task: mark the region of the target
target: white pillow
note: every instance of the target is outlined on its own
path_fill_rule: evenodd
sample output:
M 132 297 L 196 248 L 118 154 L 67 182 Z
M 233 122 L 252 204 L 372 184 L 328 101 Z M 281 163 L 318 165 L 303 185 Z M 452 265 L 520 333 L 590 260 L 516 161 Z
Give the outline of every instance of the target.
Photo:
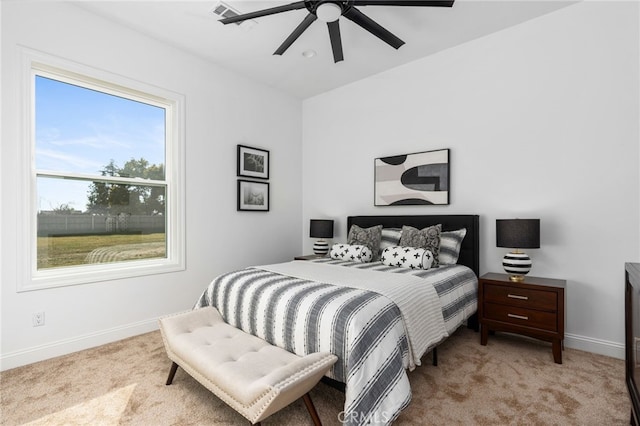
M 416 269 L 430 269 L 433 263 L 433 256 L 430 250 L 422 248 L 396 246 L 392 247 L 389 247 L 384 250 L 381 256 L 382 263 L 388 266 Z
M 373 257 L 371 249 L 364 245 L 335 244 L 331 247 L 330 256 L 333 259 L 356 262 L 359 263 L 370 263 Z

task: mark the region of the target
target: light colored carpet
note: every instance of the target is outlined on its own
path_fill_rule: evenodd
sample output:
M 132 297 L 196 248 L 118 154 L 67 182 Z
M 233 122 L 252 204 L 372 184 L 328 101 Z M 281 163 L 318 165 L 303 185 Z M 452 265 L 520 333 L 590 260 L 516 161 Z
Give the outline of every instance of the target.
M 549 344 L 506 334 L 491 335 L 487 347 L 479 344 L 480 334 L 461 328 L 439 348 L 439 367 L 432 367 L 429 354 L 423 360 L 423 365 L 409 374 L 413 395 L 412 402 L 394 424 L 403 425 L 627 425 L 629 420 L 630 406 L 624 381 L 624 361 L 570 349 L 563 351 L 563 365 L 554 364 Z M 153 332 L 96 348 L 18 368 L 0 373 L 1 400 L 0 424 L 5 425 L 221 425 L 250 424 L 245 419 L 228 407 L 180 369 L 171 386 L 164 386 L 171 364 L 166 356 L 159 332 Z M 337 425 L 345 395 L 320 382 L 311 395 L 324 425 Z M 312 424 L 303 403 L 298 401 L 264 421 L 264 425 L 297 425 Z

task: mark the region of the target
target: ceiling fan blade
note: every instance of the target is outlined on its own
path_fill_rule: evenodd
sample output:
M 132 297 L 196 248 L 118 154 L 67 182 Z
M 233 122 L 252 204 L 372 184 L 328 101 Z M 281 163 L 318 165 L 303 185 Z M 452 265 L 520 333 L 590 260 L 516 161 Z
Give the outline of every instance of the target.
M 428 0 L 424 1 L 420 0 L 354 0 L 353 5 L 356 6 L 412 6 L 421 7 L 419 6 L 428 7 L 452 7 L 455 0 Z
M 295 29 L 289 36 L 274 53 L 274 55 L 282 55 L 299 37 L 317 18 L 315 14 L 309 13 L 305 18 Z
M 302 9 L 306 7 L 304 1 L 297 1 L 299 2 L 289 3 L 291 4 L 266 9 L 248 13 L 219 20 L 224 24 L 227 24 L 245 21 L 245 20 L 257 18 L 270 15 L 288 11 Z
M 343 15 L 344 16 L 371 33 L 396 49 L 397 49 L 406 43 L 400 39 L 354 7 L 350 7 Z
M 327 23 L 329 31 L 330 39 L 335 63 L 342 61 L 344 59 L 339 24 L 339 20 Z

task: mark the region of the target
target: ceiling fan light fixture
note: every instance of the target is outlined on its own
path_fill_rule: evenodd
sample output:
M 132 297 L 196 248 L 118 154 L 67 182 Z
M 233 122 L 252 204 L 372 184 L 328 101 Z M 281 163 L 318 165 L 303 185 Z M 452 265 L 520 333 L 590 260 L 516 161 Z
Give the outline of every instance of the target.
M 325 2 L 318 6 L 315 12 L 318 19 L 322 21 L 327 23 L 337 21 L 342 14 L 342 8 L 337 4 L 329 2 Z

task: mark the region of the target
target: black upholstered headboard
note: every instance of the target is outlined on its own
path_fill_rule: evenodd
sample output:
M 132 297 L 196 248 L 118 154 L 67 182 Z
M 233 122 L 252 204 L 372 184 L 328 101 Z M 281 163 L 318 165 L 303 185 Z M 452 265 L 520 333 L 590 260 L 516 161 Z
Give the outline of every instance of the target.
M 479 215 L 410 215 L 408 216 L 349 216 L 347 219 L 347 232 L 353 224 L 365 228 L 378 225 L 382 225 L 386 228 L 401 228 L 403 225 L 412 226 L 419 229 L 438 224 L 442 224 L 442 231 L 449 231 L 466 228 L 467 232 L 462 244 L 458 263 L 466 266 L 473 270 L 478 277 L 479 275 Z

